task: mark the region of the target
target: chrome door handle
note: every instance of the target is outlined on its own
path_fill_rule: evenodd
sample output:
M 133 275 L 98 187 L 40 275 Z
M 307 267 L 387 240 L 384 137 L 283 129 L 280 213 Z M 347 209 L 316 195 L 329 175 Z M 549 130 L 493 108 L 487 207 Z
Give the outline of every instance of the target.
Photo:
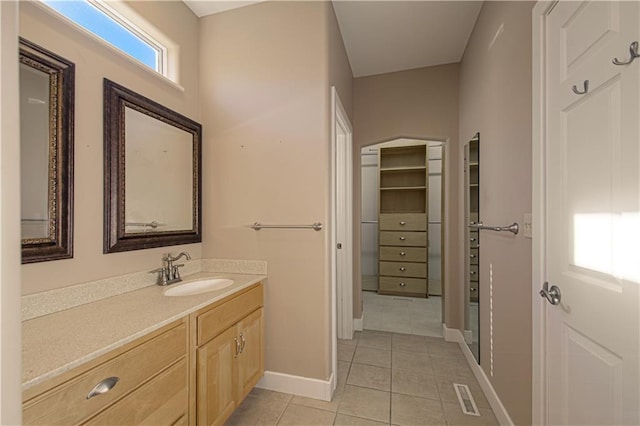
M 546 298 L 549 303 L 553 305 L 558 305 L 561 300 L 561 294 L 560 290 L 557 286 L 553 285 L 549 288 L 549 282 L 544 282 L 542 290 L 539 292 L 540 296 Z

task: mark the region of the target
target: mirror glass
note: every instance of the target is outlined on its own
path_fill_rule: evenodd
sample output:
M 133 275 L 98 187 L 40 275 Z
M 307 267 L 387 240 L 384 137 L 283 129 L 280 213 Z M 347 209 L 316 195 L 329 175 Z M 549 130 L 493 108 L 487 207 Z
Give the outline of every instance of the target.
M 105 253 L 197 242 L 201 242 L 201 198 L 200 194 L 201 172 L 201 125 L 157 103 L 111 81 L 104 79 L 105 103 L 104 107 L 105 145 Z
M 72 257 L 73 119 L 74 64 L 24 39 L 20 39 L 20 63 L 19 74 L 21 174 L 21 215 L 22 263 L 45 261 Z
M 480 249 L 479 230 L 466 225 L 465 252 L 465 271 L 466 275 L 465 286 L 465 340 L 476 360 L 480 362 L 479 310 L 480 306 L 480 281 L 479 277 L 480 269 L 479 257 Z M 478 132 L 465 146 L 464 162 L 465 186 L 465 224 L 474 225 L 480 221 L 479 211 L 479 165 L 480 155 L 479 146 L 480 136 Z

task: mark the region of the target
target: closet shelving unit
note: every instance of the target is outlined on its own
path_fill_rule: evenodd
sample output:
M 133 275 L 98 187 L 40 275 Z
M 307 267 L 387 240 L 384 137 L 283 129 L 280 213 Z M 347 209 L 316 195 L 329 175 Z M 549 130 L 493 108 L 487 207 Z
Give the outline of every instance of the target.
M 469 223 L 477 223 L 479 220 L 479 140 L 475 138 L 468 143 L 467 175 L 468 195 L 469 198 L 468 203 L 468 219 Z M 479 230 L 467 227 L 469 240 L 469 256 L 468 260 L 469 280 L 469 301 L 477 304 L 479 295 Z
M 428 152 L 426 143 L 417 145 L 386 147 L 380 148 L 379 153 L 379 279 L 378 293 L 417 297 L 428 297 L 427 265 L 428 240 L 427 236 L 428 188 Z

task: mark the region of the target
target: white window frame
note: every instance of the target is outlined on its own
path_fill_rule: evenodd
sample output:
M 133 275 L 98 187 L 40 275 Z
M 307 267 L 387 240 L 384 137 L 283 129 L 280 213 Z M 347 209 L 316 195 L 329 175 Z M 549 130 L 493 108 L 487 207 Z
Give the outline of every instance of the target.
M 145 69 L 168 79 L 179 87 L 178 72 L 178 47 L 175 43 L 122 0 L 84 0 L 89 4 L 112 19 L 118 24 L 133 34 L 157 52 L 155 69 L 150 67 L 123 49 L 103 39 L 93 32 L 54 9 L 42 1 L 36 2 L 49 11 L 80 30 L 94 39 L 134 61 Z

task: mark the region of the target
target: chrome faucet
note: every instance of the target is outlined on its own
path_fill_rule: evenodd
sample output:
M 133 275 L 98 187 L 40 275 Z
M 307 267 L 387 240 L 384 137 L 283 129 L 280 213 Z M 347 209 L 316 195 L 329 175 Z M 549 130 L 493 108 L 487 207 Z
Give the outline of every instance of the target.
M 184 264 L 180 264 L 174 265 L 173 261 L 174 262 L 178 260 L 184 256 L 187 260 L 191 260 L 191 256 L 186 252 L 181 252 L 175 257 L 168 254 L 162 259 L 163 263 L 163 267 L 150 271 L 150 273 L 158 273 L 158 277 L 157 284 L 163 286 L 181 281 L 180 273 L 179 268 L 184 266 Z

